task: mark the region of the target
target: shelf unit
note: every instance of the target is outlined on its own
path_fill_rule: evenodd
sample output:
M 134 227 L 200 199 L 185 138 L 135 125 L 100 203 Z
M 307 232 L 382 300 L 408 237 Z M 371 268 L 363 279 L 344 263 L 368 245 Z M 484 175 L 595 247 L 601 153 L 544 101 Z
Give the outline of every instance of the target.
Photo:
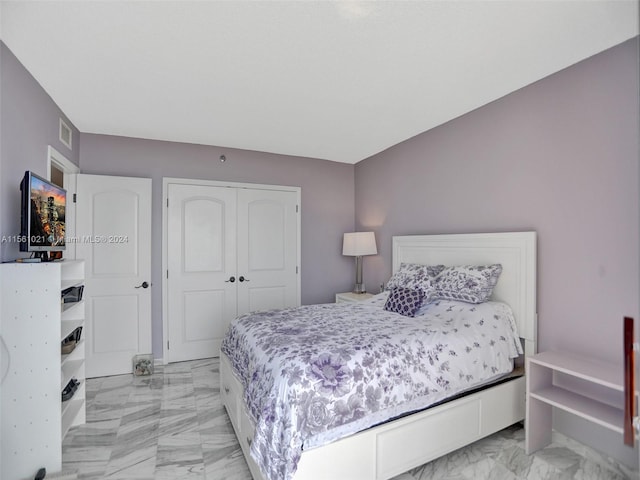
M 0 420 L 2 441 L 0 449 L 0 478 L 15 479 L 32 477 L 39 468 L 44 467 L 50 472 L 60 471 L 62 458 L 62 440 L 69 426 L 85 422 L 84 358 L 84 345 L 83 341 L 68 355 L 61 356 L 61 340 L 78 326 L 84 326 L 84 306 L 81 302 L 75 305 L 61 304 L 61 291 L 69 286 L 82 284 L 84 275 L 84 261 L 65 260 L 64 262 L 30 263 L 0 263 L 0 333 L 8 351 L 7 372 L 0 392 L 1 398 Z M 61 403 L 61 392 L 66 384 L 65 379 L 73 377 L 81 381 L 81 385 L 69 401 Z
M 526 451 L 529 454 L 547 446 L 551 441 L 552 423 L 552 409 L 557 408 L 571 413 L 622 435 L 623 431 L 624 406 L 622 394 L 624 389 L 622 368 L 614 365 L 564 353 L 548 351 L 529 357 L 527 361 L 527 376 Z M 573 391 L 559 380 L 559 375 L 564 375 L 565 383 L 575 381 L 592 388 L 583 388 L 587 393 Z
M 74 394 L 72 398 L 62 403 L 61 408 L 61 437 L 64 438 L 71 426 L 85 423 L 86 419 L 85 365 L 85 355 L 84 326 L 85 310 L 84 299 L 78 302 L 61 303 L 60 341 L 63 340 L 78 327 L 83 327 L 83 333 L 79 342 L 71 353 L 66 355 L 61 355 L 61 385 L 60 390 L 62 391 L 69 381 L 74 378 L 80 381 L 80 385 Z M 71 287 L 84 285 L 84 261 L 79 260 L 62 262 L 61 281 L 61 290 Z

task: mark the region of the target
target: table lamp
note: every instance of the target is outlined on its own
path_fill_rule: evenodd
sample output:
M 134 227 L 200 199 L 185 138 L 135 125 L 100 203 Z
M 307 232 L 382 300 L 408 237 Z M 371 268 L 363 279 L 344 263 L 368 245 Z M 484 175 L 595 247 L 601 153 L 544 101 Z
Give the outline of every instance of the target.
M 356 277 L 355 286 L 353 292 L 358 294 L 367 293 L 363 282 L 362 267 L 362 256 L 367 255 L 376 255 L 377 251 L 374 232 L 354 232 L 344 234 L 343 245 L 343 255 L 350 256 L 355 256 L 356 264 Z

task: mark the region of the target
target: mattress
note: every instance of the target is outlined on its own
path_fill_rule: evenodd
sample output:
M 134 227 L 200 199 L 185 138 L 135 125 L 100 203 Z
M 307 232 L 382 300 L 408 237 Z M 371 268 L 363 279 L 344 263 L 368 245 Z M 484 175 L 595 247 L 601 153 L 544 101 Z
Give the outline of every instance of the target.
M 385 295 L 381 294 L 365 302 L 312 305 L 288 309 L 252 313 L 234 319 L 221 347 L 243 387 L 247 411 L 255 425 L 255 434 L 251 444 L 251 455 L 269 480 L 287 480 L 292 477 L 303 450 L 319 446 L 407 413 L 422 409 L 501 377 L 513 370 L 513 359 L 522 353 L 513 315 L 507 304 L 488 302 L 477 305 L 451 301 L 439 301 L 429 304 L 415 317 L 408 317 L 384 310 Z

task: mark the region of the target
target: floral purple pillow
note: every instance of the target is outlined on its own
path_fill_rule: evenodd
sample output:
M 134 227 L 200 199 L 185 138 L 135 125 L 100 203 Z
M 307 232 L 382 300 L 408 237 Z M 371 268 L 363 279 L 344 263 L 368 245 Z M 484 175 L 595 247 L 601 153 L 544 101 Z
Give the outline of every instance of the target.
M 422 290 L 418 289 L 413 289 L 401 287 L 396 287 L 391 290 L 384 306 L 384 310 L 394 312 L 406 316 L 413 317 L 420 307 L 424 299 L 424 294 Z
M 502 271 L 502 266 L 499 264 L 484 266 L 454 266 L 445 268 L 433 281 L 435 291 L 432 299 L 439 299 L 454 300 L 472 303 L 481 303 L 487 301 L 490 297 Z
M 389 290 L 399 287 L 422 290 L 425 298 L 430 302 L 435 292 L 433 281 L 435 277 L 445 269 L 445 265 L 424 265 L 409 263 L 401 263 L 400 267 L 396 273 L 394 273 L 387 283 L 386 289 Z

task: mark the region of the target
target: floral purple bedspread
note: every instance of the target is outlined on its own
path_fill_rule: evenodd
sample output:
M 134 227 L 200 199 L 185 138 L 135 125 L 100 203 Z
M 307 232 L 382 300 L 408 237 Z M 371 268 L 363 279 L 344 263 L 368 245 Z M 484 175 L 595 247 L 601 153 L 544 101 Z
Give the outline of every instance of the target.
M 291 309 L 261 312 L 245 315 L 234 320 L 222 344 L 222 348 L 244 388 L 244 399 L 256 428 L 251 447 L 251 454 L 268 480 L 287 480 L 292 477 L 303 450 L 324 444 L 403 414 L 421 409 L 456 394 L 497 378 L 512 370 L 512 359 L 522 353 L 512 313 L 507 305 L 495 302 L 472 304 L 450 301 L 438 301 L 430 304 L 422 315 L 411 318 L 383 310 L 384 293 L 366 302 L 311 305 Z

